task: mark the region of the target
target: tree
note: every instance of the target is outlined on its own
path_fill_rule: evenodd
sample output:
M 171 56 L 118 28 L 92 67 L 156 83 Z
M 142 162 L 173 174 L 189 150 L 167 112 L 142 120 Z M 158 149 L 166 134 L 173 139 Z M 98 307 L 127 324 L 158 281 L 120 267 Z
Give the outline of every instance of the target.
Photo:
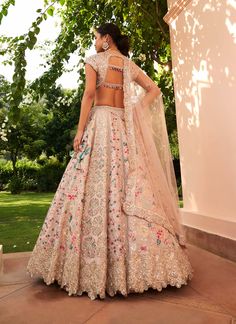
M 0 102 L 1 107 L 0 114 L 1 135 L 0 144 L 0 152 L 5 153 L 4 156 L 9 156 L 13 164 L 13 170 L 16 171 L 16 162 L 19 157 L 27 157 L 33 160 L 39 157 L 43 151 L 48 156 L 56 156 L 60 162 L 68 161 L 70 157 L 70 151 L 72 148 L 72 139 L 76 132 L 80 111 L 80 104 L 83 91 L 82 87 L 77 90 L 65 90 L 60 87 L 53 87 L 38 102 L 34 100 L 34 95 L 26 97 L 20 106 L 21 112 L 19 119 L 16 123 L 12 123 L 7 104 L 7 89 L 9 89 L 9 84 L 5 79 L 0 77 L 0 91 L 4 96 Z
M 39 156 L 47 144 L 42 137 L 44 125 L 45 125 L 48 118 L 48 115 L 44 113 L 44 105 L 43 100 L 34 103 L 31 98 L 25 98 L 25 101 L 21 103 L 20 107 L 21 113 L 18 120 L 14 123 L 12 122 L 7 103 L 8 93 L 10 87 L 8 82 L 1 76 L 0 79 L 0 93 L 4 94 L 0 102 L 1 107 L 0 114 L 1 135 L 0 142 L 0 150 L 5 152 L 6 155 L 8 152 L 13 165 L 13 170 L 16 174 L 16 163 L 18 158 L 24 155 L 31 159 L 34 159 Z
M 170 135 L 176 128 L 175 109 L 171 68 L 171 56 L 169 30 L 163 19 L 167 9 L 167 0 L 102 0 L 97 2 L 90 0 L 58 0 L 54 1 L 44 0 L 45 8 L 37 10 L 38 16 L 29 29 L 28 33 L 14 38 L 1 37 L 0 42 L 9 44 L 4 51 L 2 49 L 2 55 L 11 54 L 13 58 L 14 68 L 13 82 L 11 86 L 10 112 L 13 120 L 17 120 L 20 114 L 19 105 L 27 90 L 26 87 L 25 76 L 26 66 L 25 53 L 27 49 L 33 49 L 37 41 L 37 36 L 40 32 L 40 23 L 49 16 L 58 15 L 61 17 L 61 31 L 55 42 L 55 46 L 45 64 L 48 68 L 46 72 L 31 83 L 30 88 L 35 90 L 38 98 L 49 91 L 64 71 L 64 64 L 68 61 L 70 54 L 77 50 L 80 57 L 80 62 L 83 63 L 85 50 L 92 44 L 93 38 L 93 34 L 91 28 L 99 25 L 103 22 L 114 22 L 119 25 L 123 33 L 126 33 L 131 39 L 132 59 L 147 72 L 149 76 L 158 82 L 164 94 L 168 131 Z M 7 9 L 10 5 L 14 5 L 15 1 L 11 0 L 7 0 L 2 6 L 0 13 L 0 21 L 7 13 Z M 81 76 L 80 82 L 84 80 L 83 65 L 79 65 L 78 70 Z M 173 146 L 179 146 L 173 140 L 177 139 L 176 135 L 169 138 Z M 173 154 L 178 158 L 178 150 L 174 149 Z M 154 62 L 158 64 L 159 68 L 157 72 L 155 69 Z
M 44 140 L 47 144 L 44 150 L 47 156 L 53 155 L 57 157 L 59 161 L 64 162 L 64 160 L 68 161 L 70 158 L 70 151 L 73 149 L 72 144 L 72 139 L 76 132 L 77 128 L 77 124 L 79 120 L 81 99 L 83 91 L 82 87 L 79 88 L 78 91 L 72 90 L 64 90 L 59 87 L 52 87 L 47 94 L 46 98 L 47 102 L 46 107 L 50 114 L 50 117 L 47 122 L 44 128 L 43 136 Z

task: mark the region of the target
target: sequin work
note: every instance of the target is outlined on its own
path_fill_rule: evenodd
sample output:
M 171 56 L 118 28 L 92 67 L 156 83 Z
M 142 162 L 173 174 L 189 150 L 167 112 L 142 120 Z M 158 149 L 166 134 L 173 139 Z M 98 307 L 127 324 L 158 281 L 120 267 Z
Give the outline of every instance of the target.
M 169 231 L 160 225 L 148 221 L 140 217 L 132 216 L 127 217 L 122 207 L 126 177 L 129 166 L 128 161 L 127 135 L 125 130 L 124 117 L 124 109 L 108 106 L 94 106 L 91 110 L 80 146 L 80 152 L 74 154 L 69 162 L 58 187 L 27 266 L 27 272 L 32 276 L 42 277 L 47 286 L 55 281 L 71 295 L 80 295 L 85 291 L 92 301 L 98 297 L 105 298 L 107 292 L 111 297 L 119 292 L 126 297 L 129 292 L 142 292 L 150 287 L 160 291 L 168 285 L 179 287 L 187 284 L 187 280 L 192 278 L 193 271 L 186 252 L 181 248 L 176 239 Z M 151 192 L 149 198 L 145 196 L 148 205 L 153 204 Z M 145 171 L 140 163 L 141 178 L 145 179 Z M 140 190 L 135 194 L 142 195 L 142 187 L 140 182 Z M 142 185 L 149 185 L 144 181 Z
M 143 143 L 138 133 L 134 135 L 134 129 L 130 112 L 133 108 L 127 85 L 138 75 L 140 68 L 121 54 L 107 51 L 86 58 L 86 63 L 90 64 L 97 73 L 96 87 L 107 85 L 118 89 L 123 87 L 124 95 L 124 108 L 101 105 L 92 107 L 83 135 L 79 152 L 74 154 L 69 162 L 58 187 L 33 250 L 27 266 L 27 272 L 32 276 L 42 277 L 47 286 L 55 281 L 71 295 L 81 295 L 85 291 L 92 300 L 98 297 L 105 298 L 106 292 L 113 297 L 118 292 L 125 296 L 132 292 L 142 292 L 151 287 L 160 291 L 168 285 L 180 287 L 193 277 L 193 270 L 186 251 L 181 248 L 172 226 L 165 217 L 169 207 L 163 203 L 162 194 L 155 200 L 152 192 Z M 109 64 L 109 59 L 112 54 L 120 55 L 124 60 L 124 67 Z M 117 79 L 106 79 L 108 65 L 116 73 Z M 115 80 L 119 80 L 122 72 L 124 77 L 122 85 Z

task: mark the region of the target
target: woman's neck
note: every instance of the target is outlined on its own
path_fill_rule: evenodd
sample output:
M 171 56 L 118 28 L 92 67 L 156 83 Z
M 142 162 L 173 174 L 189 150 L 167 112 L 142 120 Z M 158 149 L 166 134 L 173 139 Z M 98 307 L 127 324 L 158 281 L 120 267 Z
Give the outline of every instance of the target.
M 111 50 L 115 51 L 119 51 L 118 48 L 113 47 L 115 48 L 110 48 L 106 51 L 111 51 Z

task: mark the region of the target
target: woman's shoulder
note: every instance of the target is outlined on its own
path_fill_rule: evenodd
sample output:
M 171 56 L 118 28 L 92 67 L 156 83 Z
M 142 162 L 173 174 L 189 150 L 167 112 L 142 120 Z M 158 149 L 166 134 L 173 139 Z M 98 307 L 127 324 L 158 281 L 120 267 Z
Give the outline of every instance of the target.
M 104 59 L 105 58 L 103 57 L 113 53 L 111 52 L 110 54 L 108 50 L 107 52 L 105 51 L 101 51 L 103 52 L 100 52 L 93 54 L 90 55 L 85 57 L 85 60 L 89 59 L 88 60 Z M 128 61 L 132 62 L 130 63 L 132 64 L 136 64 L 132 61 L 133 60 L 129 58 L 121 53 L 118 54 Z
M 91 54 L 85 57 L 85 61 L 87 59 L 94 59 L 99 58 L 103 56 L 104 56 L 104 52 L 97 52 L 99 53 Z
M 98 67 L 104 64 L 105 61 L 104 60 L 107 53 L 105 50 L 104 52 L 100 52 L 86 56 L 85 59 L 85 63 L 87 63 L 91 65 L 94 69 L 96 71 L 98 71 Z M 132 73 L 133 78 L 137 78 L 136 77 L 141 69 L 132 59 L 122 54 L 121 55 L 128 63 L 129 66 L 130 64 L 131 75 Z
M 85 56 L 85 62 L 89 61 L 90 60 L 95 60 L 97 56 L 97 53 L 93 54 L 92 54 Z
M 92 54 L 85 57 L 84 62 L 89 64 L 92 65 L 96 72 L 98 70 L 98 66 L 103 62 L 104 56 L 103 52 L 97 52 L 99 53 Z
M 130 64 L 130 68 L 131 74 L 133 79 L 137 79 L 136 78 L 141 70 L 142 71 L 143 71 L 134 61 L 132 58 L 128 58 Z
M 99 57 L 102 55 L 98 55 L 101 53 L 94 53 L 96 54 L 92 54 L 85 57 L 84 62 L 91 65 L 96 72 L 98 71 L 99 61 Z
M 128 57 L 130 58 L 127 57 L 127 58 L 131 65 L 136 66 L 138 66 L 135 62 L 133 58 L 131 57 L 132 58 Z

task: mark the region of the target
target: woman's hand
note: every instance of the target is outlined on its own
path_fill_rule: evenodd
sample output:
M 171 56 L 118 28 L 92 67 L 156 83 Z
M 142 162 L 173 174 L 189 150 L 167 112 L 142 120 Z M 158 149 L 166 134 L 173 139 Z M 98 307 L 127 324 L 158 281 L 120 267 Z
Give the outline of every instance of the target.
M 73 144 L 74 151 L 77 152 L 79 151 L 79 146 L 83 135 L 83 131 L 77 131 L 77 132 L 74 139 Z

